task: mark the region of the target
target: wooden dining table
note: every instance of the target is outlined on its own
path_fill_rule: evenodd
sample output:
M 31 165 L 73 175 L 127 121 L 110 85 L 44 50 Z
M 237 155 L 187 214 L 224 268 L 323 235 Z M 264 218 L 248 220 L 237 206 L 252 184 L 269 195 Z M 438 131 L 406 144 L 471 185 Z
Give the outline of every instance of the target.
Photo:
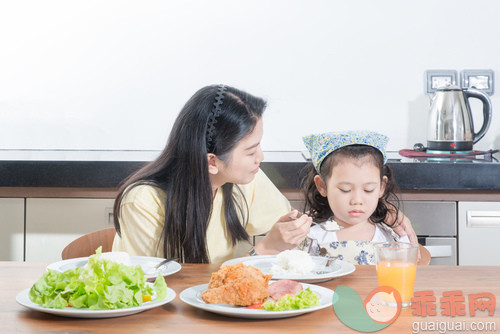
M 179 272 L 165 277 L 168 287 L 174 290 L 178 296 L 170 303 L 139 313 L 120 317 L 97 319 L 88 319 L 64 317 L 33 310 L 16 303 L 16 295 L 21 291 L 30 287 L 44 272 L 48 263 L 0 261 L 0 333 L 197 333 L 202 334 L 225 333 L 356 333 L 339 319 L 332 306 L 316 311 L 288 318 L 276 319 L 248 319 L 225 316 L 196 308 L 185 303 L 178 297 L 184 289 L 209 282 L 212 272 L 217 271 L 220 266 L 212 264 L 182 264 L 182 268 Z M 465 330 L 459 332 L 465 333 L 487 327 L 491 328 L 488 332 L 500 332 L 500 266 L 418 266 L 414 292 L 431 291 L 436 300 L 434 304 L 436 315 L 415 315 L 416 309 L 409 307 L 403 308 L 397 319 L 387 327 L 380 331 L 384 333 L 417 333 L 417 325 L 420 333 L 438 333 L 439 331 L 429 331 L 429 327 L 460 325 Z M 377 285 L 376 266 L 356 266 L 356 271 L 347 275 L 316 284 L 334 290 L 340 285 L 348 286 L 356 291 L 363 301 Z M 469 308 L 469 297 L 480 293 L 487 293 L 495 299 L 493 316 L 488 309 L 476 309 L 473 316 Z M 457 291 L 463 296 L 466 314 L 446 315 L 450 303 L 443 302 L 443 296 L 453 291 Z M 426 326 L 427 330 L 423 332 L 422 327 Z

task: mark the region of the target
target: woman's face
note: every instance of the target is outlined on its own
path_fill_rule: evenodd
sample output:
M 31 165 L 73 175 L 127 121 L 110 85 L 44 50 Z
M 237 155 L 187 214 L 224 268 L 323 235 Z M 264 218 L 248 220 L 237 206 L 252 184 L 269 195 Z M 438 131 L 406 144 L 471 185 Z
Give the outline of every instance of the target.
M 327 198 L 335 220 L 341 226 L 346 227 L 367 221 L 377 207 L 379 198 L 383 196 L 386 184 L 384 176 L 383 183 L 380 178 L 380 169 L 368 158 L 355 159 L 349 158 L 334 166 L 326 183 L 317 175 L 315 179 L 316 185 L 321 195 Z
M 259 170 L 260 163 L 262 162 L 264 157 L 260 144 L 263 134 L 263 126 L 262 119 L 259 119 L 256 124 L 255 128 L 246 136 L 239 141 L 233 150 L 228 161 L 226 162 L 216 158 L 215 161 L 217 172 L 215 175 L 212 171 L 211 174 L 212 185 L 217 188 L 226 183 L 243 184 L 248 184 L 254 179 L 255 175 Z

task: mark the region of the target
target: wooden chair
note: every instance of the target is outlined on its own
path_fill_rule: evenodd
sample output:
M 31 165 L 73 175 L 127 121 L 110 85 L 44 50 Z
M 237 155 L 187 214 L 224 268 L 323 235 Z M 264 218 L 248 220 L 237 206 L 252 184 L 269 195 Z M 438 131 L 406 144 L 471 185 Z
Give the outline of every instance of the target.
M 112 250 L 112 246 L 116 231 L 114 227 L 110 228 L 97 231 L 84 235 L 76 239 L 66 246 L 62 251 L 61 256 L 63 260 L 80 257 L 86 257 L 95 254 L 95 250 L 100 246 L 102 246 L 102 252 L 109 252 Z
M 423 246 L 419 244 L 420 255 L 420 259 L 417 264 L 420 265 L 429 265 L 431 258 L 430 252 Z

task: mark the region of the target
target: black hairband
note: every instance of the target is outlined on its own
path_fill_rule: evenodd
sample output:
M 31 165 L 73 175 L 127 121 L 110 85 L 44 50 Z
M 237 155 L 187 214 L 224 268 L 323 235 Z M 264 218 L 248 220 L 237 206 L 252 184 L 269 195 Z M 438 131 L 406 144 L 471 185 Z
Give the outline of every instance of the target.
M 215 123 L 217 123 L 217 117 L 220 115 L 221 109 L 225 95 L 224 95 L 227 88 L 224 84 L 219 85 L 217 95 L 214 104 L 213 102 L 214 107 L 211 111 L 208 119 L 207 126 L 206 140 L 207 144 L 207 151 L 210 152 L 212 151 L 212 142 L 215 135 Z

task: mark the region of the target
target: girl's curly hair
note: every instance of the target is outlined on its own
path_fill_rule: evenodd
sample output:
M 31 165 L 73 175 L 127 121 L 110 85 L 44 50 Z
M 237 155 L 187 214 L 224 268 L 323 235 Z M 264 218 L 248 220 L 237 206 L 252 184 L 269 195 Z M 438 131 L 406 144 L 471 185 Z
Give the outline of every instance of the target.
M 357 160 L 368 157 L 370 162 L 374 164 L 380 171 L 380 180 L 382 181 L 384 176 L 388 178 L 383 196 L 379 198 L 378 204 L 376 209 L 370 217 L 370 221 L 374 223 L 380 223 L 384 222 L 392 227 L 398 222 L 399 200 L 396 194 L 398 190 L 392 171 L 388 165 L 384 164 L 384 159 L 382 153 L 377 149 L 371 146 L 365 145 L 349 145 L 338 149 L 327 156 L 323 161 L 320 167 L 320 177 L 324 180 L 326 184 L 331 174 L 332 169 L 342 161 L 346 159 L 353 159 Z M 305 198 L 305 203 L 303 212 L 312 217 L 315 221 L 320 222 L 325 221 L 335 216 L 329 205 L 327 197 L 323 197 L 319 192 L 314 181 L 314 177 L 318 174 L 311 162 L 303 169 L 302 174 L 301 188 Z M 393 221 L 386 221 L 388 212 L 391 212 L 391 217 L 395 217 Z

